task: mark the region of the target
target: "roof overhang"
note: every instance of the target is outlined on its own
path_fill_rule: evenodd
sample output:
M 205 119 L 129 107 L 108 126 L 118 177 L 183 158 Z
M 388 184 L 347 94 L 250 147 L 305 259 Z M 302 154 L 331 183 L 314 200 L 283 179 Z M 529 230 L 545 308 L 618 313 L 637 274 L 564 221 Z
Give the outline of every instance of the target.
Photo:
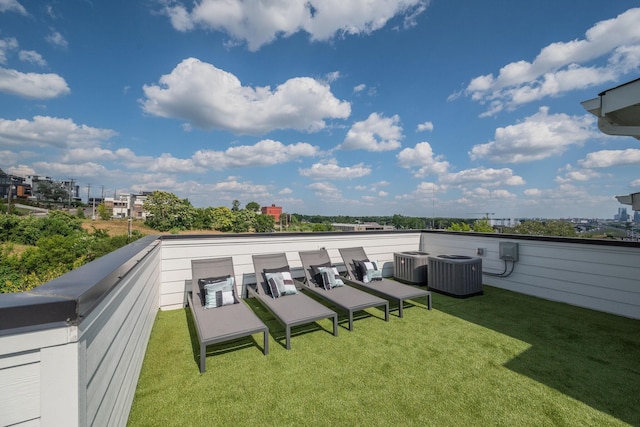
M 582 102 L 582 106 L 589 112 L 598 117 L 598 128 L 604 133 L 609 135 L 630 136 L 634 137 L 640 140 L 640 78 L 605 91 L 599 94 L 597 98 L 590 99 Z
M 638 193 L 633 193 L 629 195 L 621 196 L 616 196 L 616 199 L 622 204 L 631 205 L 633 210 L 636 211 L 640 211 L 640 192 L 636 192 Z

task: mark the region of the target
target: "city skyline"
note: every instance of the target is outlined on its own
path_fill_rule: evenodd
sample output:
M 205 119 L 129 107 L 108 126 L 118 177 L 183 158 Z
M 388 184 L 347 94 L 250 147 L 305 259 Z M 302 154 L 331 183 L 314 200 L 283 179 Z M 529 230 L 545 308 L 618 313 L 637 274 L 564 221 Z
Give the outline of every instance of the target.
M 632 137 L 610 137 L 598 131 L 595 118 L 579 104 L 604 90 L 639 77 L 640 65 L 640 9 L 634 1 L 587 0 L 578 6 L 546 0 L 530 4 L 516 4 L 411 0 L 355 2 L 339 9 L 327 1 L 265 3 L 257 9 L 245 1 L 200 0 L 193 3 L 164 0 L 144 2 L 43 2 L 32 0 L 0 0 L 0 168 L 11 174 L 48 176 L 61 180 L 74 179 L 82 191 L 104 188 L 104 195 L 161 190 L 189 199 L 195 206 L 230 206 L 232 200 L 282 206 L 284 211 L 306 214 L 362 216 L 398 214 L 417 217 L 473 217 L 491 211 L 496 217 L 611 218 L 620 206 L 614 196 L 640 191 L 640 142 Z

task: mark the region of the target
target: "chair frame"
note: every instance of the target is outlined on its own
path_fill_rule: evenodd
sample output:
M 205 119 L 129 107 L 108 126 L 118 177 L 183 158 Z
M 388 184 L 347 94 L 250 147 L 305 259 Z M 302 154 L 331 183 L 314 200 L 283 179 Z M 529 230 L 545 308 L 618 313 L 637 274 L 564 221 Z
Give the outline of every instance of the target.
M 249 294 L 254 297 L 285 327 L 286 341 L 286 349 L 290 350 L 291 328 L 296 326 L 315 322 L 326 318 L 333 319 L 333 335 L 338 336 L 338 317 L 336 312 L 326 307 L 310 297 L 300 292 L 294 295 L 288 295 L 273 299 L 266 291 L 267 285 L 263 273 L 265 269 L 289 266 L 285 253 L 277 254 L 252 255 L 256 280 L 256 288 L 248 287 Z M 295 281 L 297 289 L 303 286 L 299 281 Z
M 313 279 L 311 271 L 311 266 L 330 262 L 330 258 L 325 248 L 312 251 L 301 251 L 299 254 L 305 274 L 306 281 L 302 289 L 325 300 L 326 301 L 340 308 L 348 313 L 349 327 L 349 331 L 353 331 L 353 312 L 360 311 L 369 308 L 380 306 L 384 306 L 385 316 L 385 321 L 389 321 L 389 302 L 386 300 L 348 285 L 327 290 L 323 287 L 317 286 Z
M 349 283 L 358 288 L 398 302 L 399 308 L 399 317 L 403 318 L 403 309 L 404 301 L 408 299 L 413 299 L 422 297 L 426 298 L 428 310 L 432 310 L 432 297 L 431 292 L 384 278 L 380 281 L 365 283 L 357 279 L 356 270 L 353 260 L 359 260 L 368 259 L 367 255 L 362 247 L 355 247 L 351 248 L 340 248 L 339 251 L 346 268 L 348 277 L 346 279 Z
M 240 301 L 235 304 L 215 308 L 205 309 L 201 303 L 200 291 L 197 280 L 201 278 L 229 275 L 235 277 L 232 257 L 226 258 L 204 259 L 192 260 L 192 291 L 187 293 L 188 304 L 193 318 L 200 347 L 200 372 L 204 373 L 206 369 L 206 347 L 211 345 L 261 333 L 263 334 L 263 352 L 266 356 L 269 351 L 269 329 L 255 313 L 238 297 Z

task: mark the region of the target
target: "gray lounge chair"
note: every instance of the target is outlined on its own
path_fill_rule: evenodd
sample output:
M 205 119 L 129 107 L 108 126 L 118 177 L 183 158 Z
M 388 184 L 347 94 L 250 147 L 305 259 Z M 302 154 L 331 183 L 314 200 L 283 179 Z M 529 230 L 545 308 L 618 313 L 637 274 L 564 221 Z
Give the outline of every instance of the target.
M 384 306 L 385 314 L 385 321 L 389 321 L 389 301 L 359 290 L 347 285 L 334 288 L 327 290 L 315 282 L 312 266 L 314 266 L 330 263 L 330 257 L 325 249 L 311 251 L 303 251 L 299 252 L 306 278 L 306 282 L 303 289 L 327 301 L 344 310 L 348 313 L 349 323 L 349 330 L 353 332 L 353 313 L 368 308 L 379 306 Z
M 264 335 L 263 353 L 267 356 L 269 349 L 268 344 L 268 327 L 241 301 L 235 304 L 206 309 L 203 306 L 197 279 L 230 275 L 235 278 L 232 257 L 227 258 L 207 259 L 192 260 L 192 291 L 187 294 L 189 307 L 192 314 L 200 345 L 200 370 L 203 374 L 206 369 L 206 346 L 260 333 Z
M 329 318 L 333 319 L 333 335 L 338 336 L 338 317 L 336 313 L 308 296 L 300 292 L 294 295 L 287 295 L 276 298 L 271 297 L 268 290 L 268 285 L 263 274 L 265 269 L 279 268 L 288 266 L 287 258 L 285 253 L 257 255 L 252 256 L 256 280 L 256 289 L 249 287 L 249 293 L 253 296 L 285 327 L 286 335 L 286 349 L 290 349 L 291 327 L 311 323 L 322 319 Z M 300 282 L 296 282 L 296 287 L 303 286 Z
M 422 297 L 426 297 L 428 309 L 432 310 L 432 303 L 431 292 L 384 278 L 379 281 L 374 281 L 367 283 L 359 280 L 356 271 L 356 266 L 354 262 L 368 259 L 363 247 L 355 247 L 353 248 L 340 248 L 339 251 L 346 267 L 348 276 L 347 281 L 357 287 L 361 289 L 375 293 L 389 299 L 397 301 L 399 305 L 399 317 L 403 317 L 403 304 L 406 299 L 413 299 Z

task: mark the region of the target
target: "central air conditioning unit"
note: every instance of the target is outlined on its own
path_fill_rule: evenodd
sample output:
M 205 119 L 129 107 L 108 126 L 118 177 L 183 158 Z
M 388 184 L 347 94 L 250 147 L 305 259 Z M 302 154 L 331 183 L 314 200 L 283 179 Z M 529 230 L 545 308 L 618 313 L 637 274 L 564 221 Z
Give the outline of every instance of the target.
M 475 295 L 480 295 L 483 293 L 482 282 L 482 259 L 478 257 L 474 257 L 461 255 L 440 255 L 436 256 L 429 256 L 428 263 L 428 279 L 429 289 L 443 294 L 460 298 L 464 298 Z
M 427 267 L 429 254 L 425 252 L 415 251 L 410 251 L 408 252 L 404 252 L 394 253 L 394 278 L 399 281 L 423 286 L 427 284 Z

